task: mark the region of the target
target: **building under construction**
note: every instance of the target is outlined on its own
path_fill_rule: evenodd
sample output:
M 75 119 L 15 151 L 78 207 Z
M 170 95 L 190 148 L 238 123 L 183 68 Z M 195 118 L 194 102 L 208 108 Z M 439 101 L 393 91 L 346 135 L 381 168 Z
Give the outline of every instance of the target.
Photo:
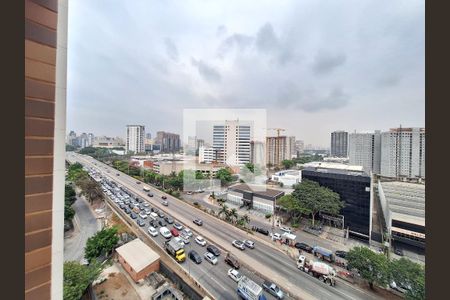
M 273 166 L 281 166 L 281 161 L 291 159 L 296 154 L 295 149 L 295 137 L 293 136 L 290 137 L 286 136 L 276 136 L 274 137 L 266 137 L 266 164 Z

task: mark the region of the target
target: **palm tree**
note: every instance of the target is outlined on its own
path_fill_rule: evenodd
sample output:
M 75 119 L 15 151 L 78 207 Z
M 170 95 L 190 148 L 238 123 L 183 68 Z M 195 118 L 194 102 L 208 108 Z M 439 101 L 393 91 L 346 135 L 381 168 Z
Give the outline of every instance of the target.
M 241 218 L 244 222 L 245 224 L 249 224 L 250 222 L 250 216 L 249 218 L 248 214 L 246 214 L 241 217 Z
M 221 215 L 225 215 L 225 218 L 228 219 L 229 217 L 229 211 L 228 207 L 224 204 L 222 206 L 221 204 L 221 208 L 218 213 L 219 218 Z
M 236 222 L 236 220 L 237 220 L 239 216 L 237 212 L 237 210 L 238 209 L 234 208 L 230 210 L 229 215 L 230 220 L 233 220 L 231 221 Z

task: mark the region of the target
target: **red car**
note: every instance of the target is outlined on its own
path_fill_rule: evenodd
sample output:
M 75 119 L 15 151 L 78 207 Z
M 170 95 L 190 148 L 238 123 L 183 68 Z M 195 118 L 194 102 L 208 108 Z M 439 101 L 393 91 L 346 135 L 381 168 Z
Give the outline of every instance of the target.
M 179 232 L 174 228 L 173 227 L 170 231 L 172 235 L 172 236 L 177 237 L 179 236 Z

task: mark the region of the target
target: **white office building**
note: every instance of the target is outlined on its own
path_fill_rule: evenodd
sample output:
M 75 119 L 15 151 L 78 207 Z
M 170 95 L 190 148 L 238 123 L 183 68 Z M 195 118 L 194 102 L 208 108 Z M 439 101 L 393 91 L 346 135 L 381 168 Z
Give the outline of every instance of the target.
M 211 147 L 206 147 L 203 146 L 199 147 L 199 163 L 212 163 L 214 160 L 214 149 Z
M 213 146 L 214 154 L 217 155 L 216 160 L 220 163 L 226 164 L 230 166 L 240 166 L 250 162 L 250 142 L 252 138 L 252 126 L 242 124 L 237 120 L 230 121 L 226 120 L 224 125 L 213 125 Z
M 381 162 L 380 173 L 382 176 L 398 178 L 400 177 L 413 178 L 425 178 L 425 128 L 394 128 L 387 132 L 383 132 L 381 135 Z
M 141 125 L 127 125 L 126 149 L 127 153 L 129 151 L 135 153 L 141 153 L 145 152 L 145 126 Z
M 353 133 L 349 134 L 349 164 L 362 166 L 365 172 L 370 175 L 371 172 L 378 174 L 380 173 L 381 155 L 381 133 L 378 129 L 373 133 Z
M 301 182 L 301 170 L 285 170 L 277 172 L 271 176 L 271 180 L 274 181 L 278 182 L 283 184 L 283 187 L 287 187 L 292 188 L 294 184 L 295 185 Z

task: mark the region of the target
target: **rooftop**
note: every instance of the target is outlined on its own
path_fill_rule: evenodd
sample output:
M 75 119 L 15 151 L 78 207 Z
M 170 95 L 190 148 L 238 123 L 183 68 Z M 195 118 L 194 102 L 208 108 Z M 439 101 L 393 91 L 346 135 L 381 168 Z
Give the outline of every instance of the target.
M 314 171 L 324 173 L 328 173 L 341 174 L 357 176 L 368 176 L 363 170 L 362 166 L 344 164 L 340 163 L 330 162 L 310 162 L 312 163 L 307 163 L 303 165 L 305 171 Z
M 232 187 L 231 185 L 230 190 L 239 191 L 243 191 L 252 193 L 256 195 L 263 195 L 269 197 L 276 198 L 276 197 L 284 195 L 284 192 L 282 191 L 272 189 L 268 189 L 263 185 L 254 186 L 250 186 L 246 184 L 238 184 L 233 186 Z
M 423 184 L 394 181 L 387 181 L 385 182 L 381 181 L 381 184 L 383 192 L 392 214 L 392 219 L 425 226 L 425 185 Z
M 143 242 L 137 238 L 132 241 L 116 249 L 119 254 L 131 267 L 135 272 L 138 272 L 144 269 L 144 268 L 160 259 L 159 255 Z

